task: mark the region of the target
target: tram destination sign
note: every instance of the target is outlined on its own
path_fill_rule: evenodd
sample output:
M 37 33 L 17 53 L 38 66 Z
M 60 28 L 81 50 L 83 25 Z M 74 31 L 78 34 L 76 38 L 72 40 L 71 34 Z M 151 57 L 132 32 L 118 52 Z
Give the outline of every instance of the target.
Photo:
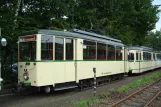
M 35 41 L 36 40 L 36 36 L 34 35 L 35 36 L 30 36 L 20 37 L 20 41 L 23 42 L 31 41 Z

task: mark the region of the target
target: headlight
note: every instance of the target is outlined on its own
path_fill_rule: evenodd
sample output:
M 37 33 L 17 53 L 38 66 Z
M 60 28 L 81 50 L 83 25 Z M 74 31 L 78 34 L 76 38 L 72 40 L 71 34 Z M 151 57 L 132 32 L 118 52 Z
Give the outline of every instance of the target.
M 26 80 L 26 82 L 29 78 L 29 74 L 28 73 L 24 73 L 23 76 L 24 80 Z

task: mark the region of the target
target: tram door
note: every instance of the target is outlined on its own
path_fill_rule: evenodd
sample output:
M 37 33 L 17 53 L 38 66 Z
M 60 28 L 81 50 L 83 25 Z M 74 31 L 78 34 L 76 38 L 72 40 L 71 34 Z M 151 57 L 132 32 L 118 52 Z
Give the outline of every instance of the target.
M 123 56 L 124 62 L 124 72 L 128 72 L 128 62 L 127 64 L 128 60 L 128 50 L 125 46 L 123 50 L 124 52 Z
M 136 51 L 136 58 L 138 62 L 138 68 L 140 74 L 141 70 L 140 72 L 141 64 L 141 51 Z
M 66 38 L 65 41 L 65 51 L 64 49 L 65 53 L 66 60 L 65 63 L 65 80 L 66 82 L 70 82 L 75 81 L 75 69 L 76 65 L 75 60 L 75 39 Z

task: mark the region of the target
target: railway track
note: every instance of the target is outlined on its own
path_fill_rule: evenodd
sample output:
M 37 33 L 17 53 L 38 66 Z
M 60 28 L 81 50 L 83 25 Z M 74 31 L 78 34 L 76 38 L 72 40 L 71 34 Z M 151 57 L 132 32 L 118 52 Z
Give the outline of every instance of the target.
M 156 106 L 160 107 L 161 105 L 161 91 L 159 91 L 146 105 L 143 107 L 158 107 Z
M 113 107 L 161 107 L 161 78 L 143 88 L 135 92 L 121 100 L 110 106 Z

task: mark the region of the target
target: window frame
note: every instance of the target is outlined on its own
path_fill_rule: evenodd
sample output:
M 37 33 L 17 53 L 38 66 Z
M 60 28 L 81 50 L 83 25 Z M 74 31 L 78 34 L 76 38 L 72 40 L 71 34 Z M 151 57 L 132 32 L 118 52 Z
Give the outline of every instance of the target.
M 65 54 L 64 56 L 65 50 L 65 43 L 64 45 L 65 41 L 64 39 L 66 39 L 62 36 L 54 36 L 54 59 L 56 62 L 56 57 L 55 59 L 56 55 L 55 52 L 56 54 L 55 48 L 56 50 L 55 46 L 56 48 L 55 40 L 56 42 L 56 38 L 60 38 L 63 39 L 63 59 L 61 60 L 65 60 Z M 59 60 L 60 60 L 60 59 L 59 58 Z
M 107 59 L 106 60 L 109 60 L 108 58 L 109 55 L 108 53 L 109 52 L 109 47 L 108 46 L 113 46 L 114 48 L 115 55 L 114 54 L 115 58 L 113 59 L 112 60 L 115 60 L 116 61 L 116 45 L 113 45 L 113 44 L 107 44 L 106 46 L 107 46 L 107 53 L 108 55 L 107 55 Z M 111 60 L 111 59 L 110 60 Z
M 40 51 L 40 60 L 42 60 L 42 51 L 41 53 L 42 47 L 42 42 L 41 42 L 42 40 L 42 36 L 48 36 L 52 37 L 52 38 L 53 47 L 52 45 L 53 49 L 52 47 L 53 53 L 53 58 L 50 60 L 48 61 L 54 60 L 55 57 L 54 56 L 55 48 L 54 50 L 55 46 L 54 48 L 55 44 L 54 46 L 55 42 L 54 39 L 55 41 L 55 37 L 52 35 L 48 35 L 42 34 L 40 38 L 40 44 L 41 44 Z
M 97 49 L 98 45 L 98 44 L 102 44 L 105 45 L 105 49 L 106 53 L 105 51 L 106 55 L 104 60 L 107 60 L 107 50 L 108 48 L 106 43 L 102 42 L 97 42 L 96 47 L 97 48 L 96 51 L 96 60 L 100 60 L 102 59 L 98 59 L 98 47 Z
M 66 60 L 66 39 L 70 39 L 73 40 L 73 59 L 70 60 L 75 60 L 75 38 L 65 37 L 63 38 L 65 39 L 64 42 L 65 42 L 64 45 L 65 45 L 64 48 L 65 48 L 64 53 L 65 55 L 64 60 Z
M 116 47 L 120 47 L 121 48 L 121 60 L 123 60 L 123 51 L 122 53 L 123 47 L 122 46 L 116 45 L 115 46 L 115 60 L 118 60 L 119 62 L 120 59 L 117 59 L 117 56 L 116 51 L 117 51 Z
M 84 41 L 92 42 L 95 43 L 95 59 L 84 59 L 84 47 L 83 49 L 83 53 L 82 57 L 83 55 L 83 60 L 97 60 L 97 43 L 98 41 L 89 40 L 87 39 L 83 39 L 83 47 L 84 45 Z

